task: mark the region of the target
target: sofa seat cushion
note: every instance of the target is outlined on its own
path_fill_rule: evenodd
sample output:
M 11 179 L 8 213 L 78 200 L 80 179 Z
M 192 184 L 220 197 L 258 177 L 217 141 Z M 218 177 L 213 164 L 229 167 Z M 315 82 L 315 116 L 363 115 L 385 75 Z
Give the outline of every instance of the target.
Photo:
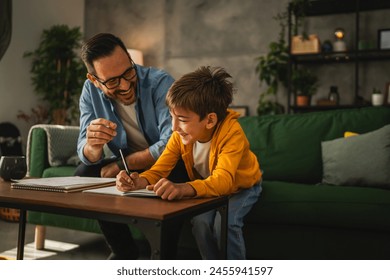
M 371 230 L 390 231 L 390 191 L 384 189 L 346 186 L 316 185 L 311 185 L 291 183 L 276 181 L 263 181 L 263 191 L 258 202 L 253 208 L 246 218 L 246 223 L 261 224 L 275 224 L 311 226 L 316 226 Z

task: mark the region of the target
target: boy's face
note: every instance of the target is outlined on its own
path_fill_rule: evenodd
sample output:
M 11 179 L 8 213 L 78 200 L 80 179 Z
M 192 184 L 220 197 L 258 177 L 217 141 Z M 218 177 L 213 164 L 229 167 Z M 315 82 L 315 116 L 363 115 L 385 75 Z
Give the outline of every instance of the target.
M 169 110 L 172 117 L 172 130 L 177 132 L 180 136 L 183 144 L 186 145 L 197 142 L 196 141 L 204 143 L 210 141 L 217 122 L 217 118 L 215 113 L 211 113 L 206 116 L 203 120 L 200 120 L 200 116 L 194 112 L 180 107 L 176 107 Z

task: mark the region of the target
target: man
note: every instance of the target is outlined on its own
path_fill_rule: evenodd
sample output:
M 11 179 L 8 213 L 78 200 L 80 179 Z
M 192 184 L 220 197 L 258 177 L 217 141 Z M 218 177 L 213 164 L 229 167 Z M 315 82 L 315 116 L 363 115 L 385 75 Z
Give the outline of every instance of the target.
M 145 170 L 152 166 L 162 152 L 172 132 L 170 115 L 165 103 L 165 96 L 174 79 L 164 71 L 152 68 L 143 67 L 134 63 L 121 39 L 111 34 L 103 33 L 96 35 L 84 43 L 81 50 L 81 56 L 87 68 L 87 79 L 84 85 L 80 99 L 80 132 L 77 150 L 81 163 L 74 174 L 79 176 L 114 177 L 124 168 L 120 157 L 119 148 L 125 152 L 125 159 L 130 170 Z M 115 259 L 130 259 L 137 258 L 138 254 L 134 241 L 127 225 L 108 222 L 99 221 L 100 226 L 113 253 L 110 258 Z M 185 180 L 185 176 L 181 179 L 174 174 L 185 174 L 183 165 L 177 165 L 176 171 L 170 174 L 177 180 Z

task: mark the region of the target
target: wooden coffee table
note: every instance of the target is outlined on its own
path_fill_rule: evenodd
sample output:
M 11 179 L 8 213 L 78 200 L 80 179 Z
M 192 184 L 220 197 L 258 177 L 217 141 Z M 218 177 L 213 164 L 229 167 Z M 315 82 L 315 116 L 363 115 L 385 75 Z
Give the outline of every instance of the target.
M 0 207 L 4 207 L 20 209 L 19 230 L 17 252 L 17 259 L 23 259 L 25 239 L 26 217 L 26 211 L 28 210 L 88 218 L 123 223 L 131 224 L 139 228 L 144 234 L 150 243 L 152 259 L 167 259 L 169 249 L 166 244 L 169 238 L 168 233 L 169 226 L 202 213 L 216 208 L 221 214 L 221 259 L 226 259 L 227 225 L 227 219 L 228 197 L 226 196 L 211 198 L 202 198 L 188 199 L 173 201 L 166 201 L 159 198 L 148 198 L 116 196 L 98 194 L 82 192 L 68 193 L 62 193 L 42 191 L 11 189 L 10 182 L 5 182 L 0 180 Z

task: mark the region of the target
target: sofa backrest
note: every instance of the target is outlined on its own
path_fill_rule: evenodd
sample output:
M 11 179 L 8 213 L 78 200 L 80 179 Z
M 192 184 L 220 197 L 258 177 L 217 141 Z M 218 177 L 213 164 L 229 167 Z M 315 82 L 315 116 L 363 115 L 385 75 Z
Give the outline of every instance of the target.
M 322 165 L 321 142 L 338 138 L 343 137 L 345 131 L 352 131 L 358 133 L 364 133 L 378 129 L 383 126 L 390 123 L 390 107 L 366 107 L 364 108 L 335 110 L 300 114 L 264 116 L 253 116 L 240 118 L 239 120 L 246 134 L 251 146 L 251 150 L 257 155 L 261 168 L 264 172 L 263 177 L 264 180 L 275 180 L 299 183 L 308 183 L 312 184 L 321 182 L 322 176 Z

